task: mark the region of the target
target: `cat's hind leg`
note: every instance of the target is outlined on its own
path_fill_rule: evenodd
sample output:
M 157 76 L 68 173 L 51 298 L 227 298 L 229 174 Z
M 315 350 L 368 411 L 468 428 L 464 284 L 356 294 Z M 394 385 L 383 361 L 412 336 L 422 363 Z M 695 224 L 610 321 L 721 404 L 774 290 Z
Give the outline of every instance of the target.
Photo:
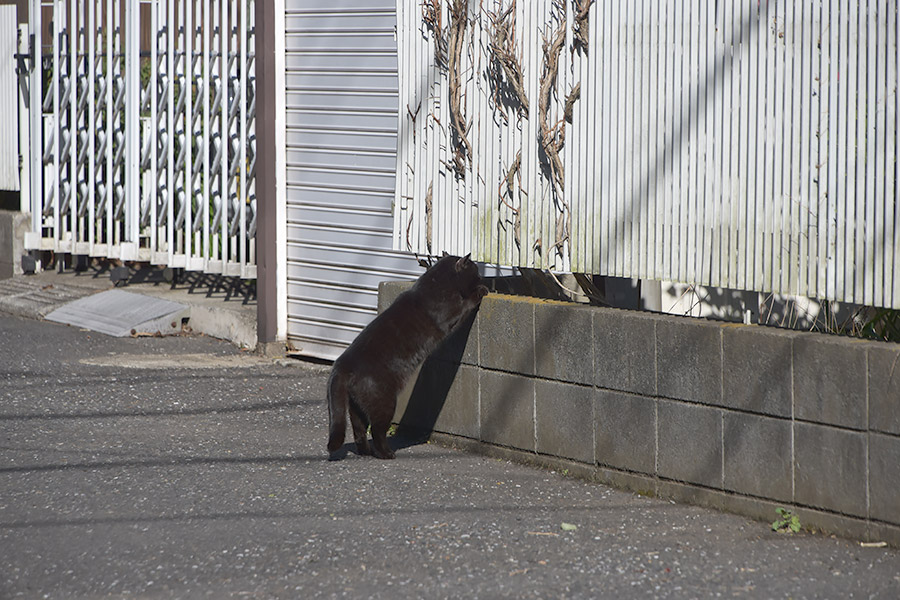
M 377 418 L 373 418 L 371 427 L 374 456 L 381 459 L 391 459 L 395 458 L 395 453 L 390 447 L 387 441 L 387 433 L 391 424 L 391 416 L 380 416 Z
M 372 451 L 368 442 L 367 433 L 369 422 L 368 418 L 355 400 L 351 398 L 349 405 L 349 411 L 351 424 L 356 445 L 357 453 L 361 455 L 371 455 Z

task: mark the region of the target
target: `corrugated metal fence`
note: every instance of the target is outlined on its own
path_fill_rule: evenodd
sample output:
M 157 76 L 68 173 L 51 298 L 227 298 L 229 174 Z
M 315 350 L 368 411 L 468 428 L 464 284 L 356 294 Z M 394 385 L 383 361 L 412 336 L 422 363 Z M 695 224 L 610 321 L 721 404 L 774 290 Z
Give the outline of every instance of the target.
M 32 232 L 26 237 L 26 248 L 139 261 L 250 278 L 255 277 L 255 120 L 254 0 L 145 0 L 141 2 L 104 0 L 61 0 L 49 3 L 31 0 L 29 29 L 31 53 L 27 86 L 30 93 L 31 189 Z M 42 19 L 51 19 L 50 39 L 42 40 Z M 141 32 L 150 32 L 149 48 L 140 48 Z
M 9 190 L 16 191 L 20 190 L 19 173 L 18 122 L 16 118 L 18 111 L 18 103 L 16 69 L 17 37 L 16 9 L 14 5 L 4 6 L 0 5 L 0 114 L 5 115 L 0 121 L 0 190 Z
M 479 260 L 507 265 L 661 280 L 815 297 L 900 309 L 900 209 L 897 205 L 898 27 L 897 0 L 633 0 L 627 1 L 556 0 L 398 0 L 400 131 L 394 230 L 395 247 L 421 253 L 472 252 Z

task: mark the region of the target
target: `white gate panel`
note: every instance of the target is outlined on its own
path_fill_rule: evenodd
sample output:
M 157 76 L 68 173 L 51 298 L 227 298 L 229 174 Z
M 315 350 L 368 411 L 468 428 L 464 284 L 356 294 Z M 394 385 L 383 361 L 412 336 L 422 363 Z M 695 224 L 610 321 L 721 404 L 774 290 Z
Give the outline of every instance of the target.
M 121 2 L 112 0 L 32 0 L 30 5 L 31 71 L 29 76 L 30 106 L 32 231 L 26 238 L 26 248 L 138 261 L 247 278 L 256 278 L 255 89 L 255 0 L 148 0 Z
M 394 35 L 396 21 L 394 0 L 287 0 L 286 5 L 286 155 L 287 179 L 288 341 L 300 353 L 325 358 L 336 358 L 376 314 L 378 285 L 380 281 L 413 278 L 422 272 L 412 256 L 392 250 L 392 205 L 394 200 L 397 133 L 397 50 Z
M 0 116 L 0 186 L 0 190 L 15 191 L 20 189 L 19 176 L 18 117 L 18 105 L 16 66 L 16 54 L 18 50 L 18 35 L 16 5 L 2 5 L 0 9 Z

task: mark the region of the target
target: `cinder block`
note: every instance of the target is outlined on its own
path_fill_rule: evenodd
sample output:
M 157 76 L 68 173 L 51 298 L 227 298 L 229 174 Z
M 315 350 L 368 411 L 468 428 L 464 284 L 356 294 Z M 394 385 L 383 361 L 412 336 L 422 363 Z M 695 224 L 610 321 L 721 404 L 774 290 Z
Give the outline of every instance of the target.
M 657 428 L 656 401 L 650 398 L 602 390 L 598 390 L 595 409 L 596 437 L 596 459 L 599 464 L 619 469 L 644 473 L 652 475 L 656 473 L 656 432 Z
M 535 384 L 536 446 L 537 452 L 593 464 L 594 460 L 593 401 L 593 388 L 549 381 L 536 380 Z
M 656 348 L 656 323 L 661 320 L 659 317 L 623 310 L 601 308 L 593 310 L 594 353 L 595 375 L 594 382 L 598 387 L 652 396 L 657 394 Z
M 843 430 L 821 425 L 805 423 L 794 423 L 794 499 L 796 503 L 862 517 L 866 517 L 866 433 Z
M 592 309 L 574 303 L 546 302 L 534 303 L 534 326 L 536 373 L 540 377 L 575 383 L 592 384 L 593 376 Z
M 791 417 L 792 379 L 791 373 L 792 355 L 792 341 L 796 334 L 758 326 L 727 326 L 722 328 L 723 352 L 723 389 L 722 406 L 776 416 Z
M 399 396 L 394 421 L 411 432 L 421 432 L 438 431 L 468 437 L 477 438 L 479 433 L 479 385 L 477 368 L 433 359 L 428 359 L 420 368 L 416 375 Z
M 869 487 L 870 517 L 900 526 L 900 438 L 893 436 L 872 433 L 869 437 Z
M 900 349 L 896 345 L 876 344 L 868 345 L 868 379 L 869 401 L 869 429 L 900 435 Z
M 721 404 L 722 374 L 721 335 L 721 325 L 700 319 L 673 317 L 658 321 L 656 331 L 656 342 L 658 394 L 664 397 L 717 405 Z
M 715 488 L 723 488 L 722 472 L 722 410 L 715 408 L 688 404 L 680 402 L 660 400 L 658 404 L 658 476 Z
M 724 485 L 726 489 L 746 494 L 789 502 L 792 498 L 792 470 L 791 421 L 740 413 L 724 412 Z
M 493 371 L 481 370 L 481 439 L 486 442 L 534 452 L 535 448 L 534 433 L 534 380 L 526 377 Z
M 434 430 L 455 435 L 478 439 L 480 434 L 479 387 L 479 368 L 462 364 L 456 372 L 448 394 L 434 426 Z
M 533 299 L 491 294 L 483 299 L 479 309 L 479 324 L 478 331 L 480 351 L 480 364 L 486 368 L 530 375 L 534 375 L 534 306 L 537 301 Z
M 856 429 L 865 429 L 867 425 L 866 416 L 866 344 L 837 337 L 809 333 L 796 338 L 793 343 L 793 384 L 794 416 L 798 419 Z
M 437 359 L 459 364 L 478 365 L 478 316 L 477 312 L 472 314 L 459 324 L 455 330 L 433 351 L 432 357 Z
M 380 283 L 378 289 L 378 304 L 377 309 L 379 314 L 392 304 L 395 299 L 403 292 L 411 288 L 414 282 L 410 281 L 386 281 Z

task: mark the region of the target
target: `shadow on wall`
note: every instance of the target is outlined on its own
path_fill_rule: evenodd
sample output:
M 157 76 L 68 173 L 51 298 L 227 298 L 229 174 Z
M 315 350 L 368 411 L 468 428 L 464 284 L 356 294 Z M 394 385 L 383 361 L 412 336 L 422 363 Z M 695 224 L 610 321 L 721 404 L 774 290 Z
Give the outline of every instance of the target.
M 414 383 L 405 411 L 399 421 L 397 434 L 400 438 L 422 442 L 434 428 L 446 402 L 451 388 L 462 361 L 468 339 L 473 327 L 477 313 L 473 313 L 446 339 L 438 347 L 423 364 Z

